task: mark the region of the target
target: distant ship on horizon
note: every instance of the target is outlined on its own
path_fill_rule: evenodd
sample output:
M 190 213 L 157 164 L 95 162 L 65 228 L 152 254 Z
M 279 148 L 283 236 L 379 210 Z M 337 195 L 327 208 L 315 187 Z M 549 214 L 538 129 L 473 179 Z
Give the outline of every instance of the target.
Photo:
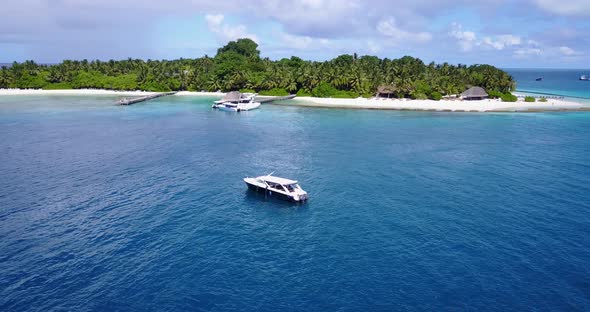
M 542 81 L 543 79 L 543 77 L 539 77 L 534 80 L 538 81 Z
M 590 81 L 590 76 L 586 75 L 581 75 L 579 79 L 579 80 L 584 81 Z

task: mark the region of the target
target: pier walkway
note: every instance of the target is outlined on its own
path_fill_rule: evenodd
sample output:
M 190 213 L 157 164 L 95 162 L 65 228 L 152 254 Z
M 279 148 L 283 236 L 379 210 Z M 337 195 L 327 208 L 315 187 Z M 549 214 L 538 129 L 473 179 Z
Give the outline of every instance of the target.
M 287 96 L 256 96 L 254 100 L 254 101 L 258 102 L 262 104 L 276 101 L 287 100 L 292 99 L 296 97 L 296 95 L 289 95 Z
M 165 96 L 173 95 L 177 93 L 175 92 L 168 92 L 164 93 L 160 93 L 149 95 L 137 97 L 127 98 L 120 99 L 117 103 L 119 105 L 130 105 L 146 101 Z
M 538 99 L 544 98 L 549 99 L 563 100 L 564 98 L 564 96 L 552 95 L 517 95 L 517 98 L 522 99 L 523 99 L 526 97 L 532 97 Z

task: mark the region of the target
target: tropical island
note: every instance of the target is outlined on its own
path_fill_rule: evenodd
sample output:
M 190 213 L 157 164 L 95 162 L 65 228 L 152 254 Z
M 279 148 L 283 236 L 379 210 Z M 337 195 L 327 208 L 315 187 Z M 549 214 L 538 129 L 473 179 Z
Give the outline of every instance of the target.
M 51 90 L 91 88 L 117 90 L 139 90 L 159 92 L 174 91 L 217 91 L 246 90 L 275 95 L 295 93 L 301 96 L 355 98 L 361 96 L 369 97 L 374 95 L 380 85 L 390 85 L 394 96 L 400 98 L 435 99 L 439 96 L 460 93 L 470 86 L 479 86 L 489 91 L 509 92 L 514 90 L 515 83 L 507 73 L 489 65 L 473 65 L 425 64 L 420 59 L 407 56 L 397 59 L 383 59 L 373 56 L 342 55 L 328 61 L 321 62 L 305 61 L 295 56 L 275 61 L 261 57 L 256 43 L 249 39 L 239 39 L 219 48 L 215 57 L 204 56 L 200 58 L 166 61 L 130 59 L 118 61 L 78 61 L 66 60 L 56 65 L 40 65 L 31 60 L 0 69 L 0 88 L 41 89 Z
M 382 98 L 402 100 L 418 100 L 411 105 L 396 104 L 391 107 L 407 108 L 446 109 L 446 106 L 423 104 L 425 100 L 434 101 L 459 98 L 462 93 L 472 87 L 484 88 L 486 99 L 497 99 L 506 102 L 517 102 L 517 97 L 512 94 L 517 84 L 507 72 L 490 65 L 460 65 L 425 63 L 418 58 L 407 56 L 397 59 L 381 59 L 375 56 L 362 56 L 345 54 L 328 61 L 307 61 L 295 56 L 275 61 L 261 57 L 256 43 L 249 39 L 237 39 L 218 49 L 214 57 L 205 56 L 197 59 L 159 60 L 130 59 L 117 61 L 84 60 L 80 61 L 66 60 L 58 64 L 45 65 L 27 61 L 0 68 L 0 89 L 74 90 L 79 89 L 93 89 L 125 91 L 167 92 L 171 91 L 200 92 L 227 92 L 235 89 L 244 92 L 255 92 L 261 95 L 280 96 L 295 94 L 302 100 L 317 99 L 314 103 L 324 107 L 352 107 L 387 108 L 391 106 L 366 101 Z M 498 105 L 475 108 L 480 111 L 502 108 Z M 476 103 L 467 103 L 460 108 L 450 110 L 467 110 Z M 334 99 L 355 99 L 339 102 Z M 526 98 L 530 102 L 535 102 L 535 98 Z M 571 104 L 557 103 L 565 107 Z

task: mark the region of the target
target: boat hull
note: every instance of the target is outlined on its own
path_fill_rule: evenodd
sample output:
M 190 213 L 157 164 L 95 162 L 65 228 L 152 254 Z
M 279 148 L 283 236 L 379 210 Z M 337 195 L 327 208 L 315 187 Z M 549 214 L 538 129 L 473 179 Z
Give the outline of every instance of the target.
M 222 111 L 237 112 L 241 111 L 238 108 L 234 107 L 229 107 L 222 105 L 220 106 L 217 107 L 217 108 Z
M 257 109 L 261 104 L 257 102 L 254 102 L 250 103 L 241 103 L 237 105 L 225 106 L 227 105 L 221 104 L 217 104 L 217 103 L 212 106 L 213 108 L 218 109 L 224 111 L 236 112 L 247 111 L 255 109 Z
M 262 194 L 269 198 L 274 198 L 286 201 L 295 202 L 303 202 L 308 198 L 306 198 L 302 200 L 295 200 L 292 196 L 284 194 L 279 192 L 273 191 L 263 187 L 245 182 L 247 185 L 249 190 L 252 191 Z
M 238 104 L 238 111 L 247 111 L 251 110 L 256 109 L 261 105 L 259 102 L 252 102 L 250 103 L 242 103 Z

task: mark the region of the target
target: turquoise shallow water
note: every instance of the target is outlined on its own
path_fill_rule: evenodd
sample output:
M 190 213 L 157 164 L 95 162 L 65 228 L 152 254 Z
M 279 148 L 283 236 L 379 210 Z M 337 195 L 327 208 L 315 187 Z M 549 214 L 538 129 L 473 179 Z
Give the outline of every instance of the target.
M 0 97 L 0 306 L 1 311 L 141 311 L 160 310 L 245 311 L 391 310 L 496 311 L 590 311 L 590 143 L 590 113 L 476 114 L 319 109 L 265 105 L 259 110 L 239 114 L 211 111 L 209 98 L 169 97 L 130 107 L 113 107 L 114 97 Z M 248 193 L 241 178 L 271 172 L 299 180 L 312 198 L 305 206 L 273 201 Z

